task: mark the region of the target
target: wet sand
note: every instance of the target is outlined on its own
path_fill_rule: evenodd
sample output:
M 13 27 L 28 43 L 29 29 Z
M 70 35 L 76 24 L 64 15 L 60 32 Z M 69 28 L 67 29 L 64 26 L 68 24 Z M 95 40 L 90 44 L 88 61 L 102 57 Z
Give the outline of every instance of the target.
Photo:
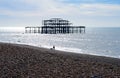
M 48 49 L 37 47 L 26 45 L 2 43 L 0 43 L 0 78 L 120 78 L 120 59 L 107 57 L 97 56 L 82 54 L 73 53 L 60 51 Z

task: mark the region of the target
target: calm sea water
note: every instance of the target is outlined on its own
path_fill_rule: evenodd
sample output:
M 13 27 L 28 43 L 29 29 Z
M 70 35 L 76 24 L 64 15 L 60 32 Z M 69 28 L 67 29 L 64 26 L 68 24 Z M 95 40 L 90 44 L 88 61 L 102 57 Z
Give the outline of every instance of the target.
M 81 53 L 85 54 L 89 54 L 103 56 L 107 56 L 111 57 L 120 58 L 120 28 L 86 28 L 86 33 L 84 34 L 26 34 L 22 32 L 7 32 L 9 31 L 3 32 L 1 30 L 0 35 L 0 42 L 16 43 L 21 44 L 25 44 L 37 46 L 42 47 L 51 48 L 54 44 L 56 47 L 56 49 L 66 51 Z

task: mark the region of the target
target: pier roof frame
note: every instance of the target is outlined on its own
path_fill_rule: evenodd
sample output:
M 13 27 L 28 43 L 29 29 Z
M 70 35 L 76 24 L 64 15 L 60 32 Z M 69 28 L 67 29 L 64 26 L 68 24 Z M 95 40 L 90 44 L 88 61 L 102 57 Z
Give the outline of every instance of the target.
M 69 26 L 73 24 L 69 22 L 71 21 L 65 20 L 64 20 L 61 18 L 52 18 L 48 20 L 43 20 L 42 25 L 43 23 L 43 26 L 49 25 L 52 26 L 66 26 L 64 25 Z

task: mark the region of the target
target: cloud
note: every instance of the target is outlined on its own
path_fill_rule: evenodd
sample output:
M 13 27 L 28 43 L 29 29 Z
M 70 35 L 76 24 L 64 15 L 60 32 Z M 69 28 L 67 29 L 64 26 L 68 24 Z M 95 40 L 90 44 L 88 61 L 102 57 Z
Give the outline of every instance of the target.
M 21 8 L 19 11 L 18 9 L 16 10 L 7 9 L 3 8 L 4 9 L 0 8 L 0 14 L 15 16 L 44 16 L 49 15 L 47 16 L 52 15 L 72 15 L 70 14 L 76 15 L 74 14 L 81 15 L 93 15 L 91 16 L 96 15 L 119 15 L 120 11 L 120 5 L 106 4 L 97 4 L 99 3 L 91 4 L 85 3 L 77 5 L 75 4 L 69 4 L 63 3 L 59 1 L 55 0 L 23 0 L 19 1 L 19 2 L 24 4 L 25 5 L 25 4 L 28 6 L 23 6 L 25 7 L 23 9 L 22 4 L 17 6 L 18 2 L 15 7 L 18 8 L 22 7 Z M 27 7 L 31 7 L 31 9 L 29 8 Z M 15 2 L 14 0 L 13 3 Z M 27 9 L 24 9 L 25 8 Z
M 23 8 L 22 5 L 17 5 L 17 4 L 20 4 L 18 3 L 15 5 L 17 6 L 12 6 L 13 8 L 13 9 L 11 8 L 12 9 L 8 8 L 11 6 L 9 6 L 5 8 L 1 7 L 3 8 L 0 8 L 0 14 L 8 15 L 15 16 L 41 16 L 50 15 L 59 14 L 57 13 L 61 14 L 63 12 L 62 9 L 58 9 L 62 7 L 59 6 L 62 4 L 60 4 L 54 0 L 23 0 L 19 1 L 19 2 L 28 5 Z M 12 10 L 14 9 L 14 7 L 17 8 L 19 8 L 16 10 Z M 30 8 L 26 8 L 26 7 L 30 7 L 29 6 L 33 9 L 30 10 Z M 12 3 L 11 1 L 9 5 Z M 15 2 L 14 0 L 13 3 Z M 31 7 L 32 5 L 33 7 Z M 25 7 L 26 9 L 24 9 Z M 18 9 L 19 9 L 20 9 L 19 11 Z
M 97 16 L 95 15 L 100 16 L 119 16 L 120 10 L 120 5 L 104 4 L 84 4 L 80 5 L 80 10 L 84 13 L 82 14 L 87 14 L 93 16 Z
M 111 17 L 111 18 L 115 16 L 120 17 L 120 5 L 118 4 L 114 4 L 98 3 L 85 3 L 85 1 L 89 1 L 87 0 L 81 0 L 84 1 L 83 3 L 81 2 L 80 4 L 70 3 L 66 3 L 62 0 L 16 0 L 18 1 L 14 0 L 9 1 L 7 0 L 1 0 L 0 3 L 1 4 L 5 4 L 1 6 L 0 7 L 0 15 L 8 16 L 16 18 L 15 20 L 20 18 L 23 18 L 24 20 L 33 19 L 35 21 L 39 19 L 37 18 L 43 17 L 41 18 L 48 17 L 66 17 L 73 20 L 74 21 L 81 20 L 81 21 L 85 20 L 89 22 L 90 19 L 92 18 L 94 20 L 98 19 L 100 16 L 103 20 L 106 17 Z M 91 0 L 93 2 L 97 0 Z M 6 5 L 5 3 L 7 3 L 7 7 Z M 21 19 L 19 21 L 21 20 L 22 21 Z

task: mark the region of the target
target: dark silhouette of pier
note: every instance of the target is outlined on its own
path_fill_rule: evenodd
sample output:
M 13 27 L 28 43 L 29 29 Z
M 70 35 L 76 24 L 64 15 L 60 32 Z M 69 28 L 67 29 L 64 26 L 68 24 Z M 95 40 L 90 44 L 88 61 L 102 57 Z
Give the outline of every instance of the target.
M 25 32 L 28 33 L 34 33 L 49 34 L 55 34 L 62 33 L 60 34 L 73 33 L 85 33 L 85 26 L 73 26 L 72 23 L 71 24 L 68 20 L 64 20 L 60 18 L 54 18 L 47 20 L 43 20 L 42 23 L 43 26 L 39 26 L 33 27 L 31 26 L 25 27 Z

